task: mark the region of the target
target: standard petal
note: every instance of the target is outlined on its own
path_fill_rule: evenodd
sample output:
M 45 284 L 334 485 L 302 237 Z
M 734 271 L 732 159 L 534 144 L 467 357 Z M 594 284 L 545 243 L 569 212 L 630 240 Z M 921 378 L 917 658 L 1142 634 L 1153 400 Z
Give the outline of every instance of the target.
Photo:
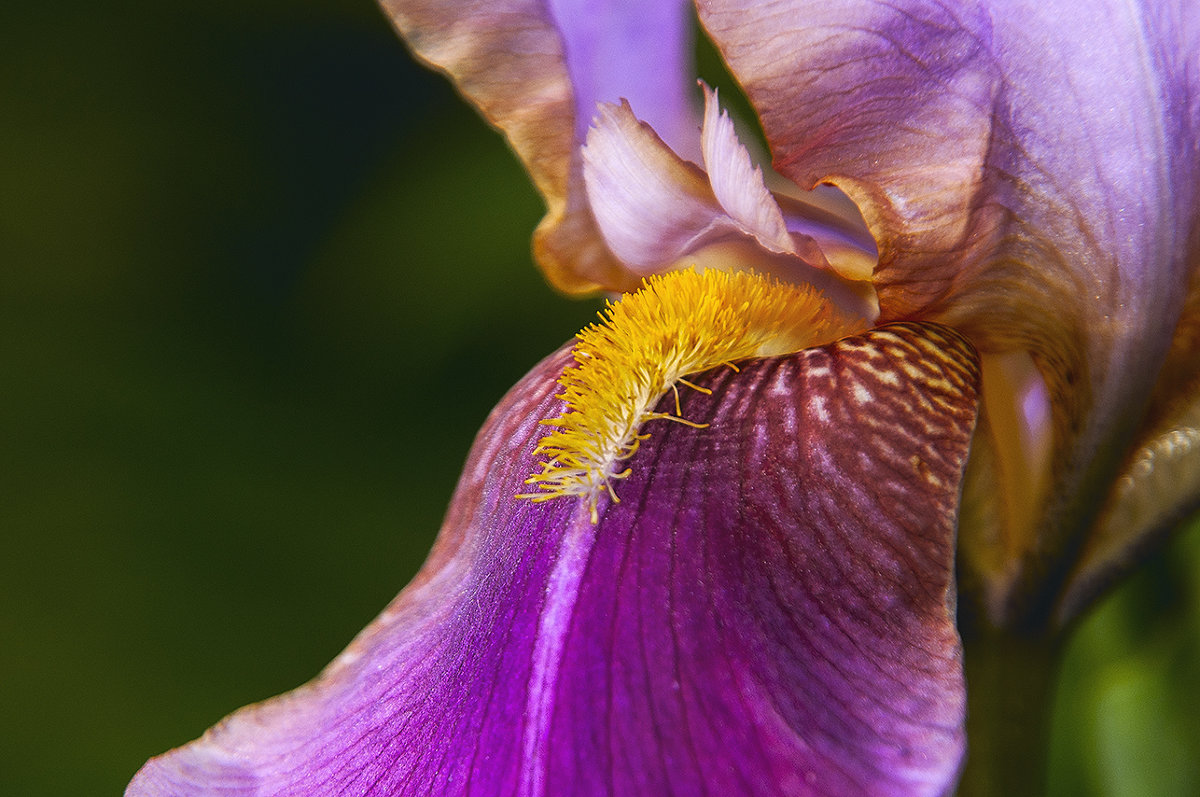
M 600 14 L 595 3 L 562 0 L 546 3 L 535 0 L 379 0 L 401 34 L 419 57 L 447 73 L 460 89 L 505 136 L 530 173 L 548 208 L 534 238 L 534 253 L 550 281 L 567 292 L 632 289 L 637 281 L 619 267 L 601 240 L 588 212 L 577 148 L 599 101 L 614 102 L 627 97 L 665 133 L 685 141 L 696 116 L 687 103 L 692 80 L 686 4 L 680 0 L 606 1 Z
M 695 130 L 699 120 L 695 108 L 692 56 L 694 34 L 689 0 L 547 0 L 552 17 L 562 36 L 575 98 L 577 139 L 583 141 L 594 110 L 599 103 L 628 102 L 637 116 L 649 123 L 677 154 L 690 158 L 697 156 Z
M 953 609 L 954 522 L 959 484 L 973 423 L 977 372 L 969 345 L 941 328 L 899 325 L 786 357 L 721 368 L 696 378 L 712 395 L 686 390 L 682 412 L 708 429 L 657 420 L 617 489 L 620 504 L 603 498 L 599 523 L 592 526 L 587 499 L 560 498 L 541 503 L 514 499 L 533 463 L 539 420 L 561 411 L 553 379 L 570 360 L 564 351 L 537 367 L 491 416 L 472 453 L 438 544 L 421 574 L 318 680 L 298 692 L 237 712 L 197 741 L 149 762 L 129 788 L 128 795 L 255 794 L 623 795 L 698 794 L 897 795 L 944 794 L 951 789 L 962 756 L 964 695 Z
M 1046 559 L 1077 548 L 1098 510 L 1093 495 L 1104 493 L 1133 440 L 1145 401 L 1171 340 L 1196 255 L 1200 176 L 1200 75 L 1194 64 L 1199 26 L 1194 2 L 1106 2 L 1081 6 L 1068 0 L 1002 3 L 855 0 L 834 4 L 805 0 L 700 0 L 701 16 L 761 115 L 780 172 L 804 186 L 827 179 L 857 200 L 881 248 L 875 278 L 883 318 L 917 317 L 948 322 L 986 351 L 1028 350 L 1041 370 L 1052 402 L 1054 442 L 1047 497 L 1027 496 L 1040 507 L 1034 526 L 1004 531 L 1021 542 L 1020 565 L 1043 571 Z M 988 608 L 995 621 L 1024 610 L 1001 601 Z M 983 573 L 983 579 L 1004 579 L 1000 593 L 1024 580 Z
M 921 258 L 920 268 L 958 248 L 968 236 L 969 210 L 989 144 L 992 100 L 998 82 L 987 39 L 988 12 L 966 4 L 952 17 L 943 5 L 939 11 L 920 2 L 885 3 L 857 0 L 833 4 L 806 0 L 699 0 L 701 19 L 746 90 L 762 120 L 778 171 L 805 189 L 827 180 L 840 185 L 860 206 L 882 253 L 876 280 L 885 279 L 895 259 Z M 887 309 L 898 316 L 937 297 L 953 274 L 939 263 L 940 270 L 901 297 L 906 306 L 898 308 L 896 296 L 887 296 Z

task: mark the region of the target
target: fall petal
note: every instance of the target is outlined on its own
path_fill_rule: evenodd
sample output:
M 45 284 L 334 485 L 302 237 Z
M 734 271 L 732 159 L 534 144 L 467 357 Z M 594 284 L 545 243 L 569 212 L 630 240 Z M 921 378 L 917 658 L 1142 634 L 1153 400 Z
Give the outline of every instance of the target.
M 538 366 L 494 412 L 476 443 L 435 550 L 419 576 L 317 681 L 289 695 L 241 710 L 191 744 L 152 760 L 138 775 L 127 794 L 770 794 L 944 794 L 952 788 L 963 750 L 963 682 L 953 615 L 954 522 L 959 484 L 974 417 L 977 372 L 969 345 L 943 329 L 901 324 L 789 356 L 716 369 L 695 379 L 713 394 L 685 391 L 682 412 L 708 429 L 654 420 L 626 478 L 615 485 L 621 503 L 602 502 L 599 523 L 592 526 L 587 499 L 514 500 L 534 462 L 540 420 L 562 410 L 553 379 L 570 361 L 563 351 Z
M 649 484 L 620 484 L 621 503 L 607 507 L 589 566 L 605 576 L 585 580 L 566 644 L 560 676 L 581 687 L 560 693 L 551 732 L 570 733 L 575 744 L 556 748 L 550 794 L 589 778 L 588 761 L 612 768 L 605 794 L 943 794 L 951 788 L 961 752 L 962 689 L 949 595 L 953 553 L 954 483 L 968 439 L 971 371 L 955 363 L 929 368 L 927 345 L 946 346 L 954 358 L 970 356 L 959 342 L 909 327 L 871 333 L 785 359 L 750 364 L 737 376 L 723 369 L 701 381 L 718 397 L 687 396 L 683 416 L 712 424 L 701 432 L 677 425 L 652 431 L 654 450 L 632 464 L 656 471 Z M 578 733 L 599 715 L 607 726 Z M 615 665 L 597 670 L 596 659 L 610 659 Z
M 542 597 L 563 531 L 578 527 L 567 504 L 544 507 L 512 500 L 525 471 L 535 466 L 531 448 L 544 431 L 537 421 L 559 411 L 555 380 L 570 356 L 563 350 L 536 366 L 490 416 L 473 449 L 433 551 L 418 575 L 316 680 L 288 694 L 238 710 L 195 741 L 148 762 L 127 789 L 126 796 L 384 794 L 456 793 L 444 785 L 453 782 L 468 794 L 474 755 L 488 770 L 481 793 L 502 795 L 517 776 L 521 721 L 532 671 L 531 644 L 536 636 Z M 556 533 L 543 534 L 543 523 L 562 523 Z
M 1193 3 L 1037 2 L 944 4 L 919 0 L 843 3 L 700 0 L 701 17 L 760 113 L 780 172 L 804 186 L 829 179 L 857 200 L 881 248 L 875 278 L 883 317 L 918 317 L 943 321 L 965 333 L 982 351 L 1028 351 L 1042 372 L 1052 403 L 1054 444 L 1049 476 L 1053 487 L 1034 527 L 1006 530 L 1006 536 L 1023 540 L 1020 561 L 1039 570 L 1045 558 L 1076 547 L 1099 510 L 1090 496 L 1104 492 L 1128 450 L 1180 315 L 1190 268 L 1195 269 L 1200 179 L 1200 73 L 1194 62 L 1200 27 Z M 997 604 L 988 609 L 996 619 L 1017 610 Z
M 444 0 L 380 0 L 398 30 L 419 57 L 447 73 L 465 96 L 503 133 L 528 170 L 548 209 L 534 237 L 534 253 L 547 276 L 557 287 L 570 292 L 633 288 L 637 282 L 617 264 L 605 247 L 588 212 L 577 150 L 598 101 L 614 102 L 628 96 L 644 114 L 675 136 L 690 129 L 694 115 L 688 107 L 687 92 L 691 90 L 690 35 L 685 19 L 686 6 L 678 0 L 655 0 L 637 3 L 606 0 L 602 17 L 595 12 L 597 4 L 560 0 L 548 4 L 534 0 L 511 0 L 451 2 Z

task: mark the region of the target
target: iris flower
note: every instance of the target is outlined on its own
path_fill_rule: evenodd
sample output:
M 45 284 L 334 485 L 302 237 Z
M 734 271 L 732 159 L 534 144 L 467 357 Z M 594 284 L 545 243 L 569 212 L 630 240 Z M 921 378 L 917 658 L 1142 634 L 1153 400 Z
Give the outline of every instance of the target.
M 629 293 L 572 344 L 544 359 L 502 400 L 476 439 L 432 554 L 412 584 L 310 685 L 230 715 L 199 739 L 146 763 L 127 794 L 916 795 L 952 793 L 967 759 L 967 683 L 971 684 L 971 752 L 962 791 L 1031 794 L 1040 766 L 1003 725 L 1048 678 L 1055 641 L 1137 554 L 1197 506 L 1200 478 L 1200 15 L 1194 2 L 842 0 L 563 0 L 383 0 L 415 54 L 447 73 L 509 141 L 548 205 L 533 250 L 549 281 L 568 292 Z M 711 89 L 697 86 L 691 56 L 696 15 L 758 114 L 773 160 L 761 166 Z

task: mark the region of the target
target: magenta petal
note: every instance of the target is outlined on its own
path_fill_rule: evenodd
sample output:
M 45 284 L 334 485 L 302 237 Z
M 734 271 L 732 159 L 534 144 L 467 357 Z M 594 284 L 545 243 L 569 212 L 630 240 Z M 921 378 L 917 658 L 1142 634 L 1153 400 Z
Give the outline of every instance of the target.
M 963 751 L 964 690 L 952 605 L 953 541 L 959 482 L 974 420 L 977 371 L 968 344 L 939 328 L 897 325 L 795 355 L 716 370 L 698 378 L 714 395 L 686 391 L 682 412 L 707 430 L 657 420 L 618 491 L 621 503 L 602 505 L 599 525 L 589 523 L 586 502 L 559 498 L 539 505 L 513 497 L 532 466 L 539 419 L 558 412 L 552 379 L 569 361 L 564 351 L 544 362 L 510 394 L 479 436 L 435 551 L 422 574 L 319 680 L 295 693 L 237 712 L 199 740 L 147 763 L 127 794 L 343 794 L 616 795 L 943 794 L 951 790 Z

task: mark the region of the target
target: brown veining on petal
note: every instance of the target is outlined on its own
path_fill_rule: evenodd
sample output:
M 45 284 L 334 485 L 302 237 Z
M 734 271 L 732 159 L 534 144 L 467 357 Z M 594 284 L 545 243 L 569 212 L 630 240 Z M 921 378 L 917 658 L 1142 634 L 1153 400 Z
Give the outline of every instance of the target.
M 974 495 L 964 516 L 963 537 L 1002 547 L 1006 566 L 974 575 L 988 582 L 990 612 L 997 623 L 1041 615 L 1041 622 L 1092 528 L 1101 502 L 1138 435 L 1149 391 L 1168 351 L 1196 247 L 1197 109 L 1194 70 L 1178 59 L 1180 36 L 1193 35 L 1174 7 L 1151 13 L 1138 4 L 1104 2 L 1097 8 L 1111 23 L 1098 27 L 1055 19 L 1074 12 L 1065 0 L 1014 9 L 970 3 L 897 4 L 860 0 L 831 4 L 812 0 L 698 0 L 702 21 L 760 115 L 779 171 L 804 187 L 822 179 L 836 184 L 858 203 L 879 245 L 880 261 L 874 275 L 882 319 L 927 319 L 956 327 L 985 354 L 1028 353 L 1042 374 L 1052 409 L 1052 447 L 1045 497 L 1039 505 L 1035 486 L 1009 498 Z M 978 460 L 1003 454 L 987 441 L 976 445 L 971 473 L 1001 478 L 1004 470 Z M 1004 500 L 1032 505 L 1025 518 L 1005 517 Z
M 916 490 L 922 482 L 935 492 L 945 483 L 946 464 L 941 462 L 943 451 L 957 450 L 956 432 L 944 424 L 972 419 L 966 426 L 967 434 L 973 428 L 980 373 L 976 354 L 970 344 L 956 332 L 936 325 L 892 324 L 830 345 L 830 374 L 837 374 L 837 397 L 827 397 L 816 414 L 833 415 L 832 420 L 837 423 L 837 413 L 851 411 L 854 422 L 869 430 L 872 443 L 862 449 L 871 456 L 886 456 L 892 477 Z M 901 456 L 898 451 L 917 452 Z

